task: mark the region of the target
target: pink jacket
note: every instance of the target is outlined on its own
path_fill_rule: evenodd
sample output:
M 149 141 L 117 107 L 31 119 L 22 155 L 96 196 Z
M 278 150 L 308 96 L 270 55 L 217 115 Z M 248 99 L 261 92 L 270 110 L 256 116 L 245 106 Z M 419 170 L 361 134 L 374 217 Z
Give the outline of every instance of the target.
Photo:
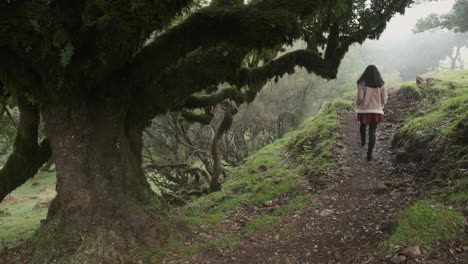
M 357 107 L 356 112 L 359 113 L 369 113 L 384 114 L 383 110 L 388 98 L 387 89 L 383 86 L 380 88 L 376 88 L 368 87 L 363 84 L 360 84 L 357 86 L 358 92 L 356 103 Z

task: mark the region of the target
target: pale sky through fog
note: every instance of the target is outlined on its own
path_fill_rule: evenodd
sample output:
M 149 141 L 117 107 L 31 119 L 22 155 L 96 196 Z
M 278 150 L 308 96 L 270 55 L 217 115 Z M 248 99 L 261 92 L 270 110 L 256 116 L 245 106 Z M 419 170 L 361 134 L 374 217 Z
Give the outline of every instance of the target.
M 418 19 L 425 17 L 431 13 L 435 13 L 442 14 L 449 12 L 456 0 L 441 0 L 434 2 L 429 2 L 415 5 L 411 8 L 407 8 L 404 15 L 398 15 L 394 17 L 390 21 L 380 39 L 387 38 L 397 38 L 413 33 L 411 31 L 414 27 Z

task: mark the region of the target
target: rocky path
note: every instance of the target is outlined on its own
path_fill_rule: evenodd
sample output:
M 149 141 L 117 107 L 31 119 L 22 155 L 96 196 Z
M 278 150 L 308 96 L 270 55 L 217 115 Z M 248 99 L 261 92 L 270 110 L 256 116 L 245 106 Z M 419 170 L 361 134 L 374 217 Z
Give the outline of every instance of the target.
M 397 213 L 407 206 L 416 196 L 411 177 L 406 173 L 396 173 L 393 167 L 390 146 L 391 136 L 397 127 L 395 123 L 403 107 L 395 98 L 397 93 L 391 93 L 387 110 L 389 114 L 386 122 L 380 124 L 377 134 L 377 141 L 374 160 L 370 162 L 365 159 L 366 149 L 359 145 L 359 125 L 355 118 L 354 112 L 350 111 L 341 113 L 342 123 L 342 141 L 339 145 L 340 153 L 337 158 L 338 168 L 334 173 L 334 184 L 328 189 L 318 195 L 318 203 L 301 212 L 297 212 L 284 219 L 280 224 L 276 234 L 260 234 L 247 238 L 235 252 L 213 255 L 202 262 L 209 263 L 314 263 L 322 264 L 329 263 L 386 263 L 384 259 L 376 254 L 379 244 L 388 236 L 393 221 Z

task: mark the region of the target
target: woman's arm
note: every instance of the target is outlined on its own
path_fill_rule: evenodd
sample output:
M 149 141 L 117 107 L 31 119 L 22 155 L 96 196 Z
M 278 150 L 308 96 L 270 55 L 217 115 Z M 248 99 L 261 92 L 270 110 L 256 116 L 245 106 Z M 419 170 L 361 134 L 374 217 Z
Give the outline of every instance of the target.
M 381 102 L 382 108 L 386 105 L 388 98 L 387 88 L 385 87 L 380 88 L 382 89 L 380 96 L 381 98 Z
M 358 92 L 357 93 L 356 105 L 358 108 L 364 99 L 364 89 L 366 89 L 362 86 L 364 85 L 358 84 L 357 87 Z

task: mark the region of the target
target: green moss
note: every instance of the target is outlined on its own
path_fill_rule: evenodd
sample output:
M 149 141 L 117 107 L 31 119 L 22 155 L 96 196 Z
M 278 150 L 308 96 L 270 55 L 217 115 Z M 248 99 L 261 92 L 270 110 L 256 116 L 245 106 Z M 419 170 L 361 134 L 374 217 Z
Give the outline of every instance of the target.
M 218 238 L 213 241 L 212 245 L 216 248 L 224 250 L 231 250 L 231 251 L 235 249 L 239 240 L 239 236 L 235 235 L 225 235 Z
M 418 202 L 405 211 L 402 215 L 395 230 L 387 242 L 386 245 L 387 250 L 392 251 L 396 245 L 422 245 L 429 248 L 435 247 L 437 241 L 456 238 L 463 233 L 464 217 L 456 212 L 448 209 L 441 205 L 425 200 Z
M 425 135 L 440 136 L 453 137 L 456 132 L 455 127 L 460 125 L 461 122 L 464 122 L 468 112 L 468 94 L 462 94 L 441 101 L 435 106 L 426 112 L 423 116 L 417 117 L 410 117 L 406 124 L 400 132 L 404 134 L 411 135 L 414 137 L 420 137 Z
M 458 205 L 458 204 L 463 206 L 464 205 L 468 202 L 468 173 L 465 173 L 465 177 L 453 181 L 451 185 L 444 188 L 442 193 L 441 196 L 441 201 L 449 204 Z
M 182 218 L 182 221 L 186 223 L 189 228 L 193 228 L 198 229 L 208 227 L 213 227 L 218 225 L 222 223 L 224 219 L 223 215 L 219 213 L 215 214 L 205 214 L 194 216 L 186 216 Z
M 417 86 L 414 84 L 410 84 L 412 85 L 404 85 L 400 87 L 399 93 L 405 94 L 407 99 L 414 100 L 418 101 L 422 99 L 422 95 L 419 90 Z
M 295 210 L 300 209 L 307 205 L 311 205 L 316 203 L 312 195 L 308 194 L 306 194 L 294 198 L 290 200 L 287 204 L 274 211 L 273 214 L 278 215 L 280 215 L 288 213 Z
M 299 196 L 292 199 L 286 204 L 271 212 L 263 214 L 251 221 L 242 229 L 241 233 L 245 235 L 256 232 L 273 230 L 277 227 L 278 221 L 282 216 L 290 212 L 304 207 L 309 204 L 313 204 L 315 201 L 311 195 L 307 194 L 305 195 Z
M 264 213 L 255 219 L 251 221 L 242 229 L 241 234 L 246 235 L 246 234 L 250 234 L 255 232 L 272 230 L 275 226 L 274 223 L 277 222 L 277 221 L 279 217 L 275 215 Z
M 240 194 L 242 195 L 237 195 L 225 200 L 221 203 L 215 208 L 214 212 L 224 212 L 234 208 L 239 205 L 245 202 L 248 196 L 248 194 Z
M 466 191 L 464 192 L 451 194 L 447 199 L 450 203 L 464 203 L 468 202 L 468 191 Z
M 294 181 L 285 181 L 276 185 L 275 184 L 270 182 L 266 182 L 263 184 L 261 186 L 255 195 L 256 196 L 253 196 L 251 200 L 251 204 L 260 204 L 266 201 L 271 200 L 280 196 L 284 194 L 291 193 L 298 188 L 299 188 L 299 183 Z
M 336 99 L 326 106 L 317 117 L 304 123 L 303 127 L 295 133 L 288 144 L 288 149 L 290 153 L 303 163 L 305 170 L 309 176 L 309 180 L 318 184 L 323 180 L 323 173 L 328 170 L 334 167 L 334 146 L 338 140 L 339 120 L 337 112 L 341 110 L 350 110 L 353 106 L 348 94 L 343 97 Z

